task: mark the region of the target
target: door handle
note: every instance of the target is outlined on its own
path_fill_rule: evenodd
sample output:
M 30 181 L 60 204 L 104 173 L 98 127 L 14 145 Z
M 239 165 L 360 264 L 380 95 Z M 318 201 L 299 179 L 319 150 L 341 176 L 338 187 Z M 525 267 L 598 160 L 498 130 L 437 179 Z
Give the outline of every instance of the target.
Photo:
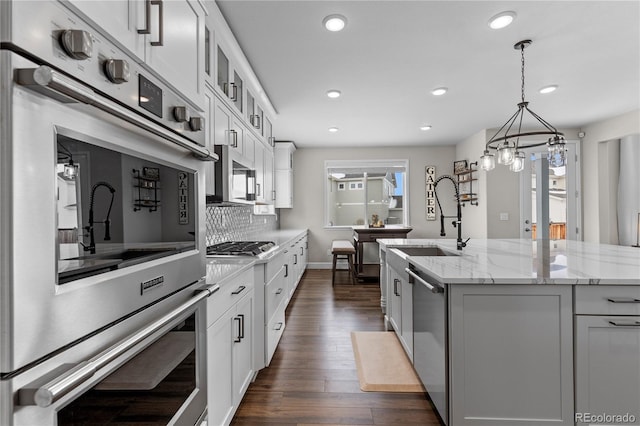
M 227 93 L 227 96 L 229 96 L 230 100 L 235 101 L 233 102 L 237 101 L 237 87 L 235 83 L 229 83 L 228 88 L 229 88 L 231 93 Z
M 241 342 L 242 338 L 241 337 L 241 318 L 238 316 L 237 316 L 233 318 L 234 321 L 238 321 L 238 333 L 236 338 L 234 338 L 234 342 L 236 343 Z
M 276 292 L 274 293 L 277 295 L 281 294 L 283 290 L 282 288 L 278 288 Z
M 163 46 L 163 1 L 161 0 L 151 0 L 150 4 L 153 5 L 157 5 L 159 9 L 159 22 L 158 41 L 154 41 L 150 42 L 151 46 Z
M 614 326 L 625 327 L 640 327 L 640 321 L 616 321 L 610 320 L 609 323 L 610 324 Z
M 257 196 L 261 196 L 262 195 L 261 192 L 261 185 L 260 183 L 256 183 L 257 189 L 256 194 Z
M 640 299 L 630 298 L 632 297 L 626 298 L 621 298 L 623 297 L 619 298 L 607 298 L 607 301 L 611 303 L 624 303 L 626 304 L 633 303 L 631 304 L 640 303 Z
M 288 268 L 288 264 L 286 264 L 284 265 L 285 269 L 285 273 L 284 277 L 288 277 L 289 273 Z
M 280 321 L 275 328 L 274 326 L 274 330 L 278 331 L 281 330 L 281 329 L 283 325 L 282 321 L 281 323 Z
M 398 294 L 397 287 L 397 283 L 398 285 L 399 280 L 394 278 L 394 293 L 396 296 L 400 296 L 400 294 Z
M 244 336 L 245 327 L 245 323 L 244 318 L 245 320 L 245 315 L 243 314 L 239 314 L 238 317 L 240 317 L 240 321 L 241 325 L 239 338 L 242 339 L 246 336 Z
M 298 264 L 297 263 L 297 254 L 294 254 L 294 265 Z
M 137 29 L 138 34 L 150 34 L 150 27 L 151 25 L 150 20 L 150 16 L 151 0 L 146 0 L 145 3 L 145 24 L 144 28 L 140 29 Z
M 233 148 L 237 148 L 238 146 L 238 142 L 237 131 L 232 129 L 228 131 L 230 132 L 229 133 L 232 138 L 231 139 L 231 145 Z

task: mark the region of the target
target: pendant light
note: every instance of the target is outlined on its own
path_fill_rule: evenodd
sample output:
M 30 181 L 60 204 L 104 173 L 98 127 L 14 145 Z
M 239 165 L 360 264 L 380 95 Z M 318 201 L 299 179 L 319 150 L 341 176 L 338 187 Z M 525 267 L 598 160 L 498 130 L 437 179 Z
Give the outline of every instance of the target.
M 525 77 L 524 73 L 525 67 L 524 49 L 532 44 L 532 40 L 522 40 L 514 45 L 514 49 L 521 50 L 521 102 L 517 104 L 518 109 L 507 121 L 491 138 L 486 144 L 484 152 L 480 159 L 480 168 L 486 171 L 495 169 L 496 157 L 491 151 L 496 151 L 498 163 L 508 165 L 513 172 L 520 172 L 524 167 L 525 154 L 521 149 L 547 145 L 549 162 L 551 167 L 560 167 L 565 165 L 566 155 L 566 142 L 563 134 L 528 107 L 529 103 L 525 99 Z M 525 112 L 534 118 L 543 126 L 543 130 L 522 132 L 522 124 Z M 529 143 L 520 140 L 521 137 L 538 135 L 550 136 L 546 142 L 535 142 Z

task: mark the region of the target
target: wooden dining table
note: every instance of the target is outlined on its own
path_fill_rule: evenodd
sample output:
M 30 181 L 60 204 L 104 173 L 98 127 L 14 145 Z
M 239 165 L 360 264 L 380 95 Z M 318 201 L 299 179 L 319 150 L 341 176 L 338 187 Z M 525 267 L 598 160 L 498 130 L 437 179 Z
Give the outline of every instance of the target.
M 379 279 L 379 263 L 364 264 L 364 243 L 376 243 L 378 239 L 406 239 L 408 234 L 413 228 L 401 225 L 388 225 L 379 228 L 375 227 L 370 227 L 366 225 L 357 225 L 352 227 L 353 231 L 353 244 L 356 249 L 355 262 L 355 268 L 356 278 L 360 280 L 369 279 Z

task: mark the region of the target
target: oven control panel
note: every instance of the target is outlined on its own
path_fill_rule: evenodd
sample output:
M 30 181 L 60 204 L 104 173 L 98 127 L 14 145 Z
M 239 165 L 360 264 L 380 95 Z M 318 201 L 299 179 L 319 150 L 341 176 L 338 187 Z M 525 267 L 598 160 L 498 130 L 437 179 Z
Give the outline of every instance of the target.
M 40 65 L 47 65 L 57 69 L 110 98 L 201 146 L 205 146 L 204 117 L 200 107 L 174 90 L 169 83 L 158 78 L 132 55 L 114 44 L 97 29 L 75 14 L 61 3 L 54 1 L 38 3 L 38 12 L 34 13 L 32 2 L 13 2 L 14 25 L 21 31 L 14 31 L 10 44 L 16 47 L 16 51 Z

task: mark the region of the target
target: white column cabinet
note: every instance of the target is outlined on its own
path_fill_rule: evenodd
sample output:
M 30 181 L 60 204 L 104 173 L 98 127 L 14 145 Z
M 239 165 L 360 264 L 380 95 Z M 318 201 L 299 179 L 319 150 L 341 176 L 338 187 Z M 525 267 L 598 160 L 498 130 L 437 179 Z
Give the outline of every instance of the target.
M 128 49 L 167 83 L 173 86 L 185 96 L 197 105 L 202 106 L 204 99 L 204 77 L 201 68 L 204 39 L 204 11 L 196 0 L 162 1 L 157 4 L 151 4 L 142 0 L 116 1 L 109 2 L 78 0 L 70 0 L 72 4 L 104 30 L 106 36 Z M 149 28 L 147 28 L 147 13 L 149 17 Z
M 291 142 L 277 142 L 274 149 L 275 171 L 275 208 L 293 208 L 293 153 L 297 147 Z
M 207 122 L 205 126 L 205 139 L 206 147 L 212 152 L 214 152 L 214 133 L 217 131 L 214 127 L 216 109 L 215 102 L 215 95 L 213 90 L 207 83 L 205 86 L 205 103 L 204 101 L 205 109 L 205 114 Z M 212 161 L 208 161 L 205 165 L 205 193 L 208 195 L 215 195 L 215 171 L 214 169 L 216 162 Z

